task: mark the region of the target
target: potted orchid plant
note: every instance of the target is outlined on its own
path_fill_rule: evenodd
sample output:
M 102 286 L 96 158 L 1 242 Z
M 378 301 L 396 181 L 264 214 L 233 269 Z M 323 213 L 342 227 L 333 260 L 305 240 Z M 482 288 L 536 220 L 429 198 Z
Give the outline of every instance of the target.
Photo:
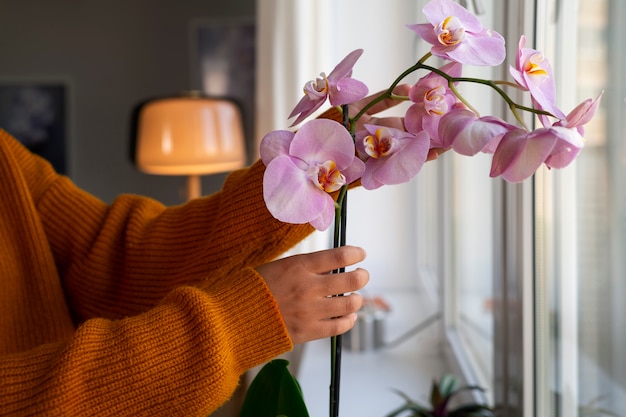
M 292 127 L 302 122 L 297 131 L 279 130 L 268 133 L 261 142 L 260 153 L 266 168 L 263 184 L 264 197 L 268 210 L 277 220 L 298 224 L 310 223 L 317 230 L 326 230 L 334 223 L 334 246 L 344 245 L 347 191 L 351 184 L 358 183 L 367 190 L 407 182 L 417 175 L 425 162 L 441 152 L 452 151 L 469 157 L 483 152 L 492 155 L 490 177 L 500 177 L 509 182 L 519 182 L 528 178 L 544 164 L 549 168 L 564 168 L 574 160 L 584 146 L 584 127 L 597 111 L 601 96 L 583 101 L 566 115 L 556 104 L 555 84 L 550 63 L 541 52 L 527 47 L 524 35 L 519 41 L 518 53 L 510 69 L 511 80 L 494 80 L 463 77 L 463 66 L 500 66 L 506 58 L 505 41 L 500 34 L 484 27 L 477 17 L 452 0 L 432 0 L 422 9 L 428 23 L 411 24 L 406 27 L 432 46 L 429 52 L 393 80 L 388 89 L 357 109 L 352 116 L 349 106 L 364 99 L 368 93 L 367 85 L 352 77 L 352 71 L 363 51 L 359 49 L 348 54 L 328 75 L 324 73 L 304 86 L 304 95 L 288 117 L 295 118 Z M 260 376 L 266 383 L 251 386 L 249 396 L 273 405 L 266 412 L 252 400 L 246 402 L 242 416 L 308 415 L 296 379 L 290 376 L 285 363 L 272 361 Z M 499 95 L 507 104 L 514 123 L 491 115 L 481 115 L 462 94 L 461 86 L 468 83 L 479 84 Z M 369 109 L 384 100 L 408 101 L 410 105 L 404 116 L 404 127 L 359 122 Z M 331 339 L 330 416 L 338 416 L 341 335 Z M 306 120 L 327 101 L 343 113 L 341 122 L 321 118 Z M 426 73 L 403 94 L 395 93 L 406 77 L 418 71 Z M 527 92 L 532 104 L 528 106 L 515 102 L 507 92 L 507 87 Z M 539 128 L 529 128 L 522 116 L 525 111 L 539 120 Z M 439 67 L 428 63 L 432 57 L 443 59 L 445 64 Z M 272 386 L 271 391 L 259 396 L 255 388 Z

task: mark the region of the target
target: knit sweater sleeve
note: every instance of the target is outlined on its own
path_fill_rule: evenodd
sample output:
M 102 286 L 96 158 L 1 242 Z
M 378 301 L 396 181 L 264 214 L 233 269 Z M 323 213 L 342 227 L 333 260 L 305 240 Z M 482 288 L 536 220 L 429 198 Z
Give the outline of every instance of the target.
M 29 349 L 0 356 L 0 414 L 103 415 L 206 415 L 227 400 L 237 385 L 240 373 L 290 349 L 292 345 L 275 301 L 265 283 L 253 268 L 272 259 L 311 232 L 310 226 L 284 224 L 272 218 L 262 202 L 262 163 L 257 163 L 228 177 L 221 192 L 180 206 L 167 208 L 150 199 L 127 195 L 108 205 L 75 187 L 68 178 L 57 175 L 45 161 L 29 153 L 14 141 L 9 142 L 21 170 L 55 260 L 68 304 L 77 325 L 75 333 Z
M 176 286 L 192 283 L 201 286 L 210 292 L 214 287 L 237 284 L 244 272 L 250 277 L 253 268 L 277 257 L 311 232 L 312 228 L 307 225 L 290 225 L 275 220 L 266 209 L 262 197 L 262 175 L 265 167 L 258 161 L 252 167 L 233 173 L 227 178 L 221 192 L 180 206 L 166 208 L 152 200 L 131 195 L 122 195 L 110 205 L 106 205 L 74 187 L 65 177 L 54 182 L 40 199 L 39 210 L 62 277 L 72 311 L 80 320 L 92 317 L 120 318 L 143 311 L 151 306 Z

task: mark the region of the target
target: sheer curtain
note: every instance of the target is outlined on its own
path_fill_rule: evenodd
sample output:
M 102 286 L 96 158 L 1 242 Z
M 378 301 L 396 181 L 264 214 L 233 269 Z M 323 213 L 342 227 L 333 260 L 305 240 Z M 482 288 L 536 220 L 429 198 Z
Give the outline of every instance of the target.
M 316 77 L 315 69 L 327 68 L 332 57 L 322 45 L 329 45 L 332 31 L 323 28 L 328 22 L 324 20 L 324 16 L 328 16 L 331 2 L 327 0 L 257 0 L 257 49 L 256 132 L 255 137 L 259 142 L 267 132 L 278 129 L 288 129 L 290 122 L 287 117 L 302 95 L 305 82 Z M 288 253 L 290 254 L 321 249 L 328 247 L 329 238 L 327 233 L 315 233 Z
M 262 138 L 269 130 L 287 128 L 289 122 L 286 118 L 302 95 L 303 85 L 323 72 L 329 73 L 342 58 L 355 49 L 360 48 L 366 50 L 355 66 L 353 76 L 367 84 L 371 93 L 388 88 L 395 77 L 415 62 L 417 56 L 415 35 L 404 26 L 421 19 L 421 8 L 425 2 L 412 0 L 397 0 L 390 8 L 388 3 L 375 0 L 344 0 L 340 2 L 328 0 L 257 0 L 258 19 L 257 24 L 257 138 Z M 372 191 L 356 190 L 350 192 L 348 235 L 348 243 L 365 247 L 368 251 L 368 258 L 364 266 L 370 270 L 373 278 L 369 287 L 407 286 L 412 284 L 416 275 L 414 234 L 415 218 L 415 183 Z M 330 239 L 328 234 L 317 234 L 295 250 L 326 248 Z M 383 221 L 373 222 L 371 216 L 373 212 L 381 213 Z
M 314 70 L 326 68 L 326 64 L 331 58 L 323 45 L 329 45 L 333 30 L 324 28 L 328 23 L 323 17 L 329 15 L 330 0 L 257 0 L 257 120 L 257 136 L 259 140 L 268 132 L 275 129 L 285 129 L 288 125 L 287 117 L 301 96 L 304 83 L 317 75 Z

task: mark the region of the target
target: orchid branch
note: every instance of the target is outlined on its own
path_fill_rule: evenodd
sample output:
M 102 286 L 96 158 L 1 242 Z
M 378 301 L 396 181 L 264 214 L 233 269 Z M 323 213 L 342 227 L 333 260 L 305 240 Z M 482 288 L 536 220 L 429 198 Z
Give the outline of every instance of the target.
M 356 126 L 356 122 L 372 107 L 379 102 L 389 98 L 396 100 L 408 100 L 408 97 L 395 95 L 393 91 L 400 82 L 409 75 L 423 67 L 425 61 L 433 55 L 429 51 L 414 65 L 410 67 L 403 72 L 393 81 L 388 89 L 383 93 L 372 100 L 357 113 L 354 117 L 350 119 L 351 133 L 354 134 L 354 126 Z
M 493 81 L 468 77 L 453 77 L 441 70 L 424 64 L 421 68 L 435 73 L 446 79 L 451 89 L 457 97 L 467 105 L 465 101 L 459 96 L 453 88 L 453 83 L 468 82 L 482 84 L 490 87 L 498 93 L 507 103 L 516 120 L 527 130 L 525 123 L 517 110 L 523 110 L 538 115 L 545 115 L 554 117 L 551 113 L 538 109 L 531 108 L 514 102 L 498 84 L 502 84 L 502 82 L 497 83 Z

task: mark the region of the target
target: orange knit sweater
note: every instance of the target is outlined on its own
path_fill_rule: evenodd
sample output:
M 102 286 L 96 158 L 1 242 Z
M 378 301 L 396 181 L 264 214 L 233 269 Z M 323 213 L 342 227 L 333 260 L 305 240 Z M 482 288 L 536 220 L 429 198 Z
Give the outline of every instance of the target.
M 220 193 L 169 209 L 150 199 L 124 194 L 109 206 L 77 188 L 68 178 L 56 174 L 46 161 L 30 153 L 5 132 L 0 130 L 0 415 L 113 416 L 206 416 L 225 402 L 234 391 L 242 372 L 293 348 L 272 294 L 253 268 L 278 256 L 312 231 L 309 225 L 294 226 L 278 222 L 268 213 L 262 199 L 262 162 L 229 175 Z

